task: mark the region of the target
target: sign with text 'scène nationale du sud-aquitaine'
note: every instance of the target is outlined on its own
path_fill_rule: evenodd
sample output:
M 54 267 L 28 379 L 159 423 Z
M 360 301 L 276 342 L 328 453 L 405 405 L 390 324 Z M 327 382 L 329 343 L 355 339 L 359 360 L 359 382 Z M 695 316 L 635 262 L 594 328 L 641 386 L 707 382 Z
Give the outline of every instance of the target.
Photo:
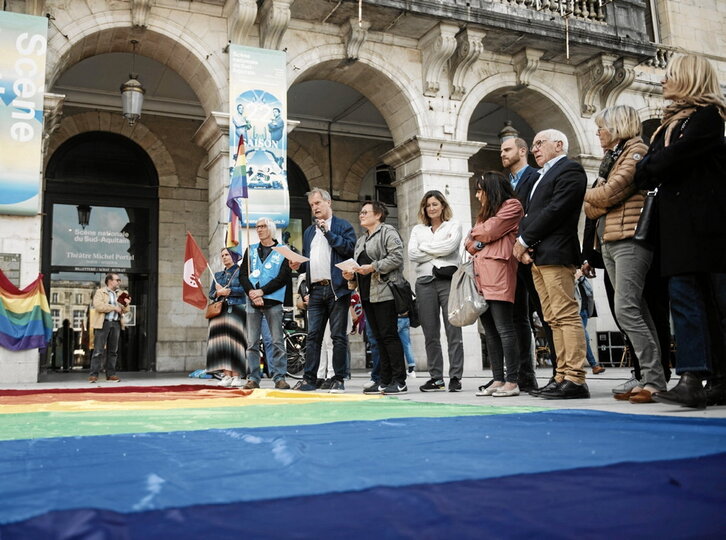
M 47 18 L 0 11 L 0 165 L 0 214 L 25 215 L 35 215 L 39 212 L 41 159 L 43 130 L 43 106 L 47 41 Z

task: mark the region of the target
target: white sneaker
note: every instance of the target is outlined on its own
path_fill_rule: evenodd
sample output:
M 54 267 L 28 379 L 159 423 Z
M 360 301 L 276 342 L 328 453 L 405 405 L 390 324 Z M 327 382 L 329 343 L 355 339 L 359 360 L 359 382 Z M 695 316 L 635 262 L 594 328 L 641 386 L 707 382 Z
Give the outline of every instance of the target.
M 415 366 L 409 366 L 407 370 L 407 377 L 409 378 L 413 378 L 413 379 L 417 378 L 415 370 Z
M 621 394 L 626 393 L 635 388 L 639 386 L 642 387 L 641 382 L 634 377 L 631 378 L 624 383 L 612 389 L 612 394 Z
M 233 387 L 241 387 L 245 384 L 242 379 L 238 376 L 234 376 L 236 377 L 232 377 L 230 382 L 228 386 Z
M 379 384 L 372 380 L 370 380 L 363 385 L 363 389 L 369 389 Z
M 224 387 L 230 387 L 233 378 L 227 375 L 226 375 L 219 381 L 218 385 Z

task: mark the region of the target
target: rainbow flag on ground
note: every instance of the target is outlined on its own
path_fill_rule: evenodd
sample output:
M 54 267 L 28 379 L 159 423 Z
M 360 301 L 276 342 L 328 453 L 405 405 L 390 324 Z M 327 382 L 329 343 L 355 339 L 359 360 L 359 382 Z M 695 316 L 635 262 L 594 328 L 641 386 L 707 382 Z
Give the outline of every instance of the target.
M 116 387 L 64 390 L 0 390 L 0 537 L 5 538 L 328 538 L 611 538 L 619 536 L 722 538 L 726 523 L 726 420 L 618 414 L 588 411 L 411 402 L 390 397 L 231 389 L 202 385 L 158 387 Z
M 43 275 L 39 274 L 36 280 L 23 289 L 16 287 L 0 269 L 0 347 L 16 351 L 46 347 L 52 336 L 52 322 L 49 306 L 43 284 Z

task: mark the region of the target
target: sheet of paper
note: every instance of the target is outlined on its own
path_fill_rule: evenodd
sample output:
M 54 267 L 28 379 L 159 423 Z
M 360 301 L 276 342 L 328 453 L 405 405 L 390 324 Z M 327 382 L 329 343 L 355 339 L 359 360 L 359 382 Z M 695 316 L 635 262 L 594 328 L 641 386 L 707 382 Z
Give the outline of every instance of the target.
M 288 246 L 284 245 L 279 245 L 272 248 L 275 251 L 279 253 L 287 259 L 293 262 L 298 262 L 300 263 L 308 261 L 309 259 L 291 250 Z
M 339 269 L 344 272 L 354 272 L 360 266 L 354 259 L 350 258 L 335 265 Z

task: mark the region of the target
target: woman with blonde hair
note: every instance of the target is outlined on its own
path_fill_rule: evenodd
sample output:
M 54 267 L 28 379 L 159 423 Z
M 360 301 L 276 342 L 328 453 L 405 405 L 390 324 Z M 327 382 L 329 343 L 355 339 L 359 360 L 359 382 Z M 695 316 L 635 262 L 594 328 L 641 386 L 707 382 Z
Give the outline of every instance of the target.
M 666 380 L 660 360 L 660 351 L 657 330 L 643 295 L 643 291 L 647 274 L 652 262 L 653 252 L 649 247 L 633 239 L 644 202 L 644 193 L 635 186 L 635 167 L 647 153 L 647 147 L 640 136 L 641 122 L 637 112 L 630 106 L 621 105 L 602 110 L 595 118 L 598 138 L 605 153 L 596 186 L 586 192 L 584 207 L 587 217 L 597 221 L 596 234 L 606 270 L 614 288 L 614 314 L 621 327 L 631 341 L 641 367 L 641 382 L 631 390 L 614 394 L 615 399 L 628 400 L 632 403 L 653 403 L 653 394 L 666 390 Z
M 715 69 L 705 58 L 692 55 L 672 57 L 662 81 L 663 97 L 671 102 L 665 108 L 661 124 L 652 139 L 650 150 L 637 167 L 636 181 L 640 187 L 653 189 L 657 187 L 658 220 L 659 230 L 658 238 L 663 276 L 669 276 L 669 288 L 676 343 L 676 372 L 681 378 L 672 390 L 654 395 L 655 401 L 703 409 L 707 404 L 726 404 L 726 249 L 726 146 L 724 142 L 724 121 L 726 117 L 726 102 L 719 86 Z M 705 390 L 702 383 L 705 378 L 709 384 Z
M 419 223 L 412 230 L 408 246 L 408 256 L 414 267 L 416 279 L 415 285 L 419 318 L 425 339 L 427 362 L 430 379 L 420 387 L 421 392 L 440 391 L 446 390 L 443 375 L 444 366 L 440 334 L 440 318 L 442 313 L 448 345 L 449 369 L 449 391 L 454 392 L 461 391 L 461 380 L 463 373 L 464 354 L 461 328 L 455 327 L 448 322 L 448 302 L 452 276 L 457 267 L 462 236 L 461 224 L 457 220 L 452 219 L 453 213 L 444 195 L 438 190 L 427 191 L 421 200 L 418 215 Z

